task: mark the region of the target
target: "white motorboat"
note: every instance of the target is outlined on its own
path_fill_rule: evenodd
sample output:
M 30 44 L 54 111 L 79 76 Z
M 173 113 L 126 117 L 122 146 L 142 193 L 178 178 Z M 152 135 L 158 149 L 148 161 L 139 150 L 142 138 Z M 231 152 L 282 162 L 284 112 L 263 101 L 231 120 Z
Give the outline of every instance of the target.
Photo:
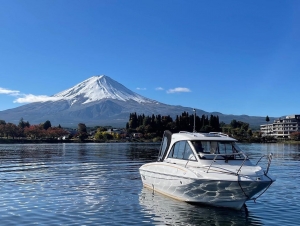
M 236 140 L 222 133 L 199 133 L 181 132 L 172 134 L 170 131 L 165 130 L 157 162 L 148 163 L 141 166 L 139 169 L 142 181 L 144 186 L 155 191 L 176 199 L 192 203 L 210 204 L 209 205 L 239 209 L 244 205 L 246 201 L 257 198 L 264 193 L 275 180 L 272 176 L 268 173 L 272 158 L 272 154 L 267 156 L 268 162 L 265 171 L 261 167 L 252 163 L 236 144 Z

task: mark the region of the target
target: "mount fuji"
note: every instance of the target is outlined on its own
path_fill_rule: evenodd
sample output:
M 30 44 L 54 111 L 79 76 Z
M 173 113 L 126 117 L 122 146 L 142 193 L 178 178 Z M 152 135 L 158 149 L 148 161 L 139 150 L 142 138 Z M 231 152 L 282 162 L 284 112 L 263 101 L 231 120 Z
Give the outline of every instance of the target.
M 74 104 L 86 104 L 98 101 L 110 99 L 122 101 L 126 102 L 131 100 L 140 103 L 159 103 L 149 99 L 135 93 L 128 89 L 124 86 L 107 76 L 102 75 L 100 76 L 94 76 L 78 84 L 71 88 L 54 95 L 53 96 L 53 100 L 68 100 L 70 103 L 70 107 Z
M 176 106 L 164 104 L 159 102 L 142 96 L 130 90 L 116 81 L 104 75 L 94 76 L 78 84 L 71 88 L 51 96 L 48 101 L 30 103 L 16 108 L 0 111 L 0 119 L 17 124 L 21 118 L 33 125 L 43 123 L 48 120 L 54 125 L 59 125 L 73 127 L 77 127 L 78 123 L 84 123 L 88 126 L 100 125 L 104 126 L 108 125 L 116 127 L 125 127 L 126 123 L 129 119 L 129 114 L 135 112 L 138 114 L 153 115 L 169 115 L 175 119 L 176 115 L 180 115 L 184 111 L 192 113 L 192 108 L 188 107 Z M 238 116 L 232 115 L 227 115 L 217 112 L 206 112 L 200 109 L 196 109 L 198 115 L 218 115 L 221 121 L 228 123 L 233 119 L 249 123 L 252 125 L 264 124 L 264 118 L 260 117 L 243 115 Z

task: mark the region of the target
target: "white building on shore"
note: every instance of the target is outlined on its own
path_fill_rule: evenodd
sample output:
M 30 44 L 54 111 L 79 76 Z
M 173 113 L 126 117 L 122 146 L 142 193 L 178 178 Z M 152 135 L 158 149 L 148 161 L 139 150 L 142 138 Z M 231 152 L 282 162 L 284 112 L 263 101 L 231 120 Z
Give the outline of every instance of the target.
M 276 138 L 290 138 L 290 134 L 294 132 L 300 132 L 300 115 L 290 115 L 283 118 L 275 119 L 273 123 L 269 124 L 260 125 L 260 130 L 262 134 L 262 136 L 272 136 Z

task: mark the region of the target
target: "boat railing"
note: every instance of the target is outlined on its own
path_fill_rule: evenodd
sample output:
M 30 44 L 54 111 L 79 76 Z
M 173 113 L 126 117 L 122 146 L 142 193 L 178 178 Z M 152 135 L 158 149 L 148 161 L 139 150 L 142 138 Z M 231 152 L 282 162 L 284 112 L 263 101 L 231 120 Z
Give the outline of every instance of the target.
M 238 170 L 237 171 L 236 175 L 238 175 L 244 165 L 244 164 L 248 158 L 248 156 L 243 153 L 232 153 L 228 154 L 214 154 L 215 156 L 212 161 L 207 170 L 206 173 L 208 173 L 210 169 L 214 162 L 216 162 L 217 157 L 220 156 L 224 158 L 225 155 L 225 160 L 226 162 L 226 157 L 234 156 L 237 155 L 241 156 L 241 154 L 244 158 L 243 161 L 240 166 Z
M 214 134 L 224 136 L 229 137 L 229 135 L 221 132 L 209 132 L 209 134 Z
M 273 156 L 273 153 L 268 154 L 270 155 L 265 155 L 261 156 L 259 160 L 258 160 L 256 164 L 257 166 L 259 162 L 265 157 L 266 157 L 268 161 L 267 166 L 267 171 L 266 169 L 265 174 L 267 174 L 269 170 Z

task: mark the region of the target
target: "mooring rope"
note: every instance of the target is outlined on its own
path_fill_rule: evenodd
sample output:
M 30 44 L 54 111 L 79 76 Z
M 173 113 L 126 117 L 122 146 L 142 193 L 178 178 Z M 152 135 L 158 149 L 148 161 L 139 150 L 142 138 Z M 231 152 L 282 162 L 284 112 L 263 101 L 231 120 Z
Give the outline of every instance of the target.
M 261 195 L 265 193 L 271 185 L 272 184 L 272 180 L 269 176 L 268 177 L 266 173 L 265 176 L 269 178 L 271 182 L 261 194 L 254 198 L 253 197 L 254 202 L 256 202 L 256 198 L 257 200 Z
M 238 183 L 245 196 L 245 198 L 246 196 L 248 200 L 253 200 L 255 203 L 257 199 L 266 192 L 271 185 L 272 184 L 272 180 L 268 175 L 264 174 L 264 175 L 270 179 L 271 183 L 265 188 L 263 192 L 258 195 L 257 197 L 253 198 L 250 199 L 250 198 L 245 192 L 240 183 L 239 176 L 238 179 Z
M 248 198 L 246 199 L 250 199 L 250 198 L 245 192 L 240 183 L 239 177 L 240 178 L 238 174 L 238 183 L 245 196 Z

